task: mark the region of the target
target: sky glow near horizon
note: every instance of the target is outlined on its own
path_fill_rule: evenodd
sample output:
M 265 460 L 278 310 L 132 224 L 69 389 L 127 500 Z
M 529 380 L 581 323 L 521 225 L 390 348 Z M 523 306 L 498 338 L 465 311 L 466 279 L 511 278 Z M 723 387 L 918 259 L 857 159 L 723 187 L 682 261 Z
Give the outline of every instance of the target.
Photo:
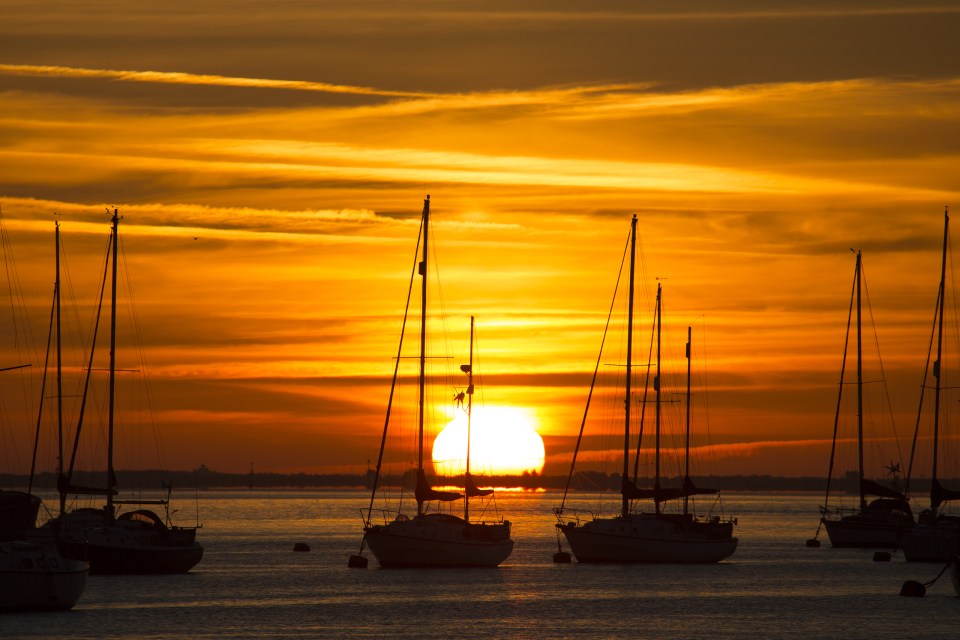
M 301 2 L 177 3 L 134 11 L 111 3 L 37 5 L 16 0 L 0 8 L 0 206 L 33 334 L 32 369 L 41 369 L 53 277 L 53 220 L 58 213 L 81 325 L 88 325 L 110 221 L 105 210 L 117 207 L 157 417 L 132 454 L 160 438 L 167 468 L 233 471 L 363 471 L 377 453 L 423 199 L 431 194 L 435 258 L 448 340 L 434 349 L 463 358 L 467 318 L 476 315 L 488 403 L 532 411 L 547 447 L 545 472 L 564 473 L 579 424 L 631 216 L 637 212 L 642 250 L 638 308 L 645 333 L 658 277 L 663 284 L 671 367 L 679 372 L 686 327 L 692 324 L 701 378 L 715 473 L 825 474 L 856 247 L 862 250 L 877 335 L 900 439 L 912 434 L 937 285 L 944 206 L 960 211 L 960 10 L 946 2 L 783 2 L 691 3 L 680 11 L 670 2 L 413 2 L 401 14 L 380 3 Z M 24 473 L 35 421 L 13 388 L 0 388 L 6 415 L 2 469 Z M 583 460 L 617 446 L 597 437 Z

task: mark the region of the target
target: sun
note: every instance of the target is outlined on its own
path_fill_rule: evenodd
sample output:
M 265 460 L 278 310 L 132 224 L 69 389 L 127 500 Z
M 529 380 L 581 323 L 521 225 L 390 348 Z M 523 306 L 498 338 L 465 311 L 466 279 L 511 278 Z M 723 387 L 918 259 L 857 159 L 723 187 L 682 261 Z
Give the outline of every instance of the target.
M 486 406 L 474 407 L 472 416 L 470 464 L 471 474 L 506 475 L 520 475 L 526 472 L 541 472 L 544 464 L 545 452 L 543 440 L 534 428 L 535 421 L 526 410 L 516 407 Z M 464 471 L 465 465 L 467 433 L 467 416 L 463 412 L 447 425 L 434 439 L 432 456 L 435 470 L 442 475 L 455 475 Z

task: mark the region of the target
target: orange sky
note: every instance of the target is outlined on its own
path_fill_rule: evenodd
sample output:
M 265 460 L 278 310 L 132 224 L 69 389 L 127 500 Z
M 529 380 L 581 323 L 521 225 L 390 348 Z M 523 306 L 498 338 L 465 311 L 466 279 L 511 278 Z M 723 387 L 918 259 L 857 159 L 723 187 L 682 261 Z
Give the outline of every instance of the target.
M 492 2 L 383 4 L 362 2 L 176 3 L 130 9 L 112 3 L 12 2 L 0 11 L 0 208 L 31 321 L 33 375 L 41 368 L 53 278 L 53 213 L 60 215 L 79 322 L 86 327 L 108 232 L 107 206 L 120 208 L 122 241 L 137 308 L 165 467 L 233 471 L 364 469 L 377 452 L 422 199 L 431 194 L 436 255 L 451 345 L 463 351 L 469 314 L 479 319 L 486 402 L 531 409 L 547 442 L 548 469 L 563 471 L 580 418 L 631 214 L 638 213 L 643 255 L 641 309 L 649 309 L 657 278 L 664 278 L 666 322 L 681 350 L 686 326 L 692 324 L 709 385 L 709 424 L 717 472 L 824 475 L 853 267 L 851 247 L 863 250 L 873 312 L 900 436 L 911 433 L 937 286 L 943 209 L 960 205 L 960 11 L 952 2 L 753 2 L 713 3 L 627 2 Z M 12 379 L 0 392 L 6 414 L 0 469 L 24 473 L 34 426 Z M 119 466 L 151 466 L 152 426 Z M 20 362 L 6 330 L 8 361 Z

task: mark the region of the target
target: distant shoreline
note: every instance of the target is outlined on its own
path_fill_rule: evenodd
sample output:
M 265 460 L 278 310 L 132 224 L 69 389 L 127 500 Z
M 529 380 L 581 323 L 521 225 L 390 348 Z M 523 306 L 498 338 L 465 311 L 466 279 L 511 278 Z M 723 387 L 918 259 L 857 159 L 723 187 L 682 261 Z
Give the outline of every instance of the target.
M 190 489 L 270 489 L 371 488 L 373 474 L 239 473 L 219 472 L 204 467 L 191 471 L 162 471 L 158 470 L 116 471 L 122 490 L 162 490 L 171 485 L 175 490 Z M 730 491 L 825 491 L 826 477 L 781 477 L 764 475 L 694 476 L 695 485 Z M 567 476 L 525 474 L 517 476 L 475 476 L 478 485 L 509 489 L 548 490 L 563 490 L 567 485 Z M 618 490 L 621 482 L 619 474 L 584 471 L 576 475 L 569 487 L 577 491 Z M 10 488 L 27 486 L 29 479 L 26 475 L 0 473 L 0 487 Z M 34 487 L 40 490 L 55 490 L 57 486 L 55 473 L 43 472 L 35 478 Z M 73 481 L 89 487 L 103 484 L 103 473 L 76 473 Z M 847 476 L 833 481 L 833 491 L 856 493 L 855 477 Z M 392 475 L 379 478 L 381 486 L 412 485 L 411 480 Z M 435 477 L 432 482 L 437 485 L 459 485 L 463 477 Z M 912 494 L 929 491 L 929 479 L 913 480 Z M 681 486 L 681 477 L 662 478 L 662 486 Z M 651 478 L 639 478 L 638 486 L 652 486 Z

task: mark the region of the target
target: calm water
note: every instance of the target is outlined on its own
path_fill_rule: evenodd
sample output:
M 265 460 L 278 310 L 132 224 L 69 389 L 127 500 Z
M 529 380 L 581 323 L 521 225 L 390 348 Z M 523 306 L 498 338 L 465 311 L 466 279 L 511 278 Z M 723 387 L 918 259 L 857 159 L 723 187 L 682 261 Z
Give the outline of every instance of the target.
M 498 494 L 499 510 L 514 522 L 515 552 L 501 568 L 486 570 L 380 570 L 368 551 L 371 569 L 347 569 L 347 557 L 359 549 L 361 522 L 359 512 L 369 498 L 361 491 L 269 492 L 207 492 L 198 498 L 205 558 L 190 575 L 157 577 L 91 576 L 81 602 L 71 612 L 0 615 L 0 636 L 18 638 L 483 638 L 839 638 L 955 638 L 960 627 L 960 603 L 946 574 L 920 599 L 898 596 L 904 579 L 931 580 L 939 573 L 939 565 L 909 564 L 896 556 L 891 563 L 875 563 L 867 550 L 808 549 L 803 544 L 815 531 L 819 496 L 807 494 L 728 494 L 724 502 L 726 512 L 739 518 L 740 547 L 730 561 L 708 566 L 598 566 L 551 563 L 556 541 L 552 511 L 559 494 Z M 194 512 L 194 500 L 181 496 L 181 514 Z M 596 498 L 584 496 L 572 506 L 596 506 Z M 311 553 L 292 552 L 295 542 L 308 542 Z M 182 516 L 180 524 L 192 524 L 192 516 Z

